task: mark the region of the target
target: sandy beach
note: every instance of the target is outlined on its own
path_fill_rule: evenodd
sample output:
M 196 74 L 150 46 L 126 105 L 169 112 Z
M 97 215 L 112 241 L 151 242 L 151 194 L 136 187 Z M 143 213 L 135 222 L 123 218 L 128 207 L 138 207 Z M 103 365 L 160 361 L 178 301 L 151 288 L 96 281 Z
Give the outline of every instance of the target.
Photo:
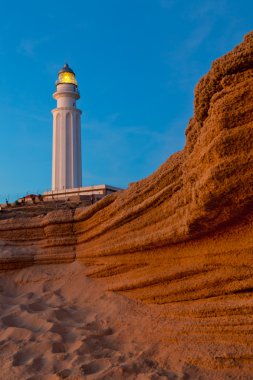
M 155 353 L 159 348 L 152 333 L 151 320 L 146 306 L 111 292 L 106 292 L 101 284 L 84 276 L 84 266 L 79 263 L 33 267 L 1 274 L 0 281 L 1 290 L 0 375 L 0 379 L 59 379 L 63 378 L 74 379 L 171 379 L 175 377 L 170 369 L 160 364 L 154 359 Z

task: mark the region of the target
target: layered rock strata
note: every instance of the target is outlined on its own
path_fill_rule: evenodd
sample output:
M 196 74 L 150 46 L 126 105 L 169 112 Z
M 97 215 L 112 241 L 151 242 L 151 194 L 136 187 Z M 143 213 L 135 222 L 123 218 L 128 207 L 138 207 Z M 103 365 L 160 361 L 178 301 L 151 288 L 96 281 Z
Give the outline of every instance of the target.
M 231 52 L 214 62 L 210 71 L 198 84 L 195 91 L 195 113 L 186 130 L 186 144 L 184 150 L 175 154 L 154 173 L 150 177 L 134 184 L 126 191 L 103 201 L 89 210 L 76 210 L 74 228 L 78 241 L 77 256 L 81 259 L 89 250 L 93 254 L 103 255 L 148 249 L 188 240 L 210 232 L 252 211 L 253 195 L 253 34 L 251 33 L 245 37 L 244 42 Z

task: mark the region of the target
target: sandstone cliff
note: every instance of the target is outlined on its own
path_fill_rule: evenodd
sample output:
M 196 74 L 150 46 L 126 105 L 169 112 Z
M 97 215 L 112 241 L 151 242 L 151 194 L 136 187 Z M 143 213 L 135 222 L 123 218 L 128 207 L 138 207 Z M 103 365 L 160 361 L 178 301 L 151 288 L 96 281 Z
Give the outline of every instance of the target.
M 1 268 L 6 269 L 41 263 L 68 262 L 77 259 L 89 266 L 89 275 L 107 281 L 109 289 L 120 291 L 128 296 L 154 305 L 164 315 L 171 319 L 173 325 L 165 334 L 169 344 L 194 365 L 205 363 L 206 367 L 223 371 L 228 374 L 242 366 L 246 374 L 253 374 L 252 292 L 253 286 L 253 268 L 252 264 L 253 244 L 253 31 L 244 37 L 244 41 L 232 51 L 214 62 L 209 73 L 200 80 L 195 91 L 195 110 L 187 128 L 185 148 L 168 159 L 157 171 L 147 178 L 131 185 L 127 190 L 109 196 L 92 206 L 85 208 L 79 207 L 72 210 L 55 210 L 45 214 L 38 212 L 33 216 L 7 214 L 0 222 L 0 237 L 2 241 Z

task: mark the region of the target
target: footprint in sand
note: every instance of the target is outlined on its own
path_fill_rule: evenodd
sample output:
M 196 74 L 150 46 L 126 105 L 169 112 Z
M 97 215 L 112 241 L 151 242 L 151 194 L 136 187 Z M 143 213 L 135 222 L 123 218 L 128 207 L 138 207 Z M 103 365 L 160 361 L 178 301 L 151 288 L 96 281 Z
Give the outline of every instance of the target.
M 32 332 L 29 329 L 20 327 L 9 327 L 5 328 L 1 335 L 1 338 L 4 339 L 2 342 L 9 341 L 11 340 L 17 342 L 23 342 L 27 340 L 30 340 L 32 336 Z M 1 341 L 0 344 L 1 346 Z
M 110 366 L 110 362 L 106 360 L 102 359 L 104 360 L 93 361 L 89 363 L 81 365 L 80 368 L 81 371 L 83 375 L 90 375 L 98 373 L 104 370 Z
M 53 287 L 53 283 L 50 279 L 50 281 L 46 281 L 43 285 L 42 288 L 42 292 L 45 293 L 49 292 Z
M 31 314 L 40 312 L 45 310 L 45 307 L 41 306 L 35 302 L 36 303 L 28 304 L 21 304 L 20 307 L 21 312 L 23 312 L 23 311 Z
M 53 325 L 50 331 L 59 335 L 64 343 L 74 343 L 77 338 L 76 334 L 71 330 L 69 326 L 66 326 L 62 324 L 58 323 L 53 323 Z
M 65 322 L 69 322 L 67 321 L 72 320 L 72 316 L 70 312 L 69 311 L 62 308 L 60 310 L 60 307 L 57 311 L 56 309 L 53 314 L 58 321 Z
M 46 310 L 48 306 L 47 305 L 42 302 L 44 301 L 39 300 L 37 301 L 32 303 L 28 305 L 23 305 L 21 306 L 25 307 L 26 311 L 33 313 L 40 312 Z
M 84 328 L 89 331 L 94 332 L 92 331 L 96 332 L 96 335 L 101 336 L 106 336 L 113 335 L 114 332 L 112 328 L 108 327 L 102 327 L 103 325 L 103 321 L 97 322 L 96 320 L 91 322 L 86 323 L 85 327 Z
M 6 316 L 1 318 L 2 323 L 6 326 L 11 327 L 18 327 L 22 326 L 22 322 L 20 318 L 15 314 L 10 314 Z
M 71 374 L 71 370 L 69 369 L 65 369 L 61 371 L 57 373 L 57 374 L 60 379 L 64 379 L 69 377 Z
M 24 364 L 31 358 L 33 354 L 31 350 L 29 348 L 28 350 L 24 349 L 19 351 L 13 355 L 12 365 L 15 367 L 16 366 L 20 366 Z
M 37 356 L 39 357 L 34 358 L 30 367 L 32 370 L 37 372 L 41 371 L 41 370 L 44 366 L 45 362 L 44 358 L 41 356 Z
M 63 295 L 62 296 L 62 292 L 61 289 L 58 289 L 54 291 L 54 293 L 60 300 L 64 301 L 65 299 Z
M 61 342 L 53 342 L 52 347 L 52 353 L 65 353 L 66 351 L 65 345 Z

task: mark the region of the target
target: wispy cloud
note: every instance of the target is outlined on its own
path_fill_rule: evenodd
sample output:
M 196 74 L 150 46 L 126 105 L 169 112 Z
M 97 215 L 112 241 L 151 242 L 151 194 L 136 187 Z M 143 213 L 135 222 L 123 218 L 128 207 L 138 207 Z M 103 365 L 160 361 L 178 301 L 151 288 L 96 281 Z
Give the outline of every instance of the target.
M 227 12 L 227 0 L 218 0 L 220 1 L 209 0 L 201 1 L 203 0 L 199 1 L 193 2 L 189 2 L 189 6 L 185 9 L 184 13 L 184 16 L 191 20 L 200 21 L 200 22 L 207 21 L 205 20 L 212 18 L 210 19 L 216 18 L 221 16 L 225 13 Z
M 179 122 L 175 121 L 175 126 L 169 125 L 158 131 L 146 125 L 121 125 L 115 113 L 102 120 L 88 120 L 84 126 L 83 141 L 84 157 L 84 173 L 89 173 L 85 180 L 96 182 L 107 181 L 121 185 L 126 185 L 128 181 L 132 182 L 150 174 L 173 153 L 182 148 L 184 141 L 183 133 L 178 139 L 174 129 L 177 128 Z
M 103 121 L 93 120 L 86 125 L 85 124 L 85 129 L 95 132 L 98 132 L 100 136 L 109 132 L 112 134 L 114 139 L 125 139 L 126 136 L 132 136 L 136 135 L 139 136 L 146 137 L 158 140 L 162 140 L 164 136 L 164 132 L 159 132 L 151 129 L 146 126 L 141 125 L 127 126 L 121 126 L 117 121 L 119 114 L 115 113 L 115 114 L 110 115 Z M 104 144 L 104 140 L 102 143 Z
M 48 116 L 49 117 L 45 117 L 39 114 L 29 112 L 21 107 L 11 106 L 5 105 L 4 108 L 5 113 L 11 115 L 19 116 L 20 118 L 29 120 L 30 119 L 38 121 L 42 123 L 49 123 L 51 122 L 51 118 Z
M 188 53 L 193 51 L 202 45 L 202 44 L 208 37 L 211 31 L 213 26 L 213 22 L 209 20 L 209 22 L 199 25 L 191 34 L 184 44 L 184 50 Z
M 165 60 L 171 70 L 171 78 L 177 78 L 177 83 L 184 91 L 187 87 L 190 90 L 196 83 L 200 76 L 206 72 L 206 66 L 203 70 L 201 66 L 201 62 L 196 59 L 197 50 L 203 49 L 210 50 L 210 46 L 212 39 L 212 35 L 215 31 L 216 25 L 226 16 L 227 4 L 227 0 L 221 0 L 218 2 L 211 0 L 201 1 L 197 0 L 193 2 L 188 2 L 180 14 L 181 22 L 189 26 L 189 32 L 179 43 L 176 48 L 165 53 Z M 167 87 L 171 86 L 170 82 Z M 217 38 L 215 43 L 218 43 Z
M 171 9 L 174 4 L 175 4 L 175 0 L 159 0 L 159 3 L 161 7 L 167 9 Z
M 36 50 L 40 44 L 47 42 L 49 38 L 47 37 L 40 37 L 42 38 L 32 39 L 33 38 L 22 39 L 19 44 L 17 49 L 18 53 L 19 53 L 26 56 L 30 58 L 33 58 L 35 55 Z
M 227 8 L 227 0 L 222 0 L 218 2 L 211 0 L 203 1 L 189 2 L 187 7 L 184 8 L 181 15 L 182 21 L 183 22 L 190 25 L 189 29 L 192 30 L 191 31 L 178 47 L 178 50 L 172 53 L 181 60 L 182 59 L 182 55 L 186 56 L 193 53 L 197 49 L 207 40 L 210 34 L 214 28 L 216 23 L 223 17 L 226 12 Z M 193 28 L 192 25 L 193 21 L 194 23 Z

